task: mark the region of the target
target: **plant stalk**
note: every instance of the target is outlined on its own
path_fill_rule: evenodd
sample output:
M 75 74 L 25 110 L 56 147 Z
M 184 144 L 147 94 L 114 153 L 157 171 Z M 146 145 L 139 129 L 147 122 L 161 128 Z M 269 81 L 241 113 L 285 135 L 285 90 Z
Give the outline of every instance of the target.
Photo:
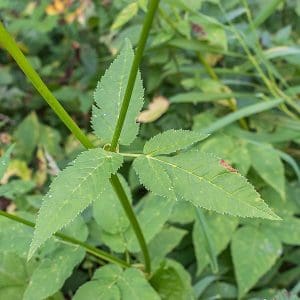
M 131 266 L 128 263 L 101 250 L 97 248 L 87 244 L 74 238 L 59 232 L 58 232 L 53 235 L 55 236 L 66 242 L 68 242 L 74 245 L 77 245 L 82 247 L 88 253 L 94 256 L 102 259 L 108 262 L 114 263 L 126 268 Z M 11 214 L 8 213 L 4 211 L 0 210 L 0 215 L 5 217 L 23 224 L 29 227 L 33 228 L 35 227 L 35 223 L 29 221 L 18 216 Z
M 116 150 L 121 133 L 126 116 L 136 79 L 140 63 L 142 59 L 143 54 L 146 43 L 150 30 L 154 17 L 156 11 L 160 0 L 150 0 L 147 13 L 143 24 L 142 31 L 141 31 L 137 48 L 131 68 L 128 81 L 118 119 L 114 132 L 111 144 L 110 149 L 115 152 Z
M 82 144 L 87 148 L 93 148 L 93 144 L 72 119 L 52 93 L 50 91 L 38 74 L 33 68 L 19 48 L 16 42 L 6 30 L 0 20 L 0 44 L 13 58 L 29 80 L 44 99 L 61 120 L 69 129 Z
M 151 262 L 147 245 L 142 231 L 131 205 L 125 192 L 117 175 L 113 174 L 110 179 L 110 181 L 116 193 L 127 216 L 130 221 L 132 226 L 140 245 L 144 258 L 145 268 L 145 272 L 148 274 L 152 273 L 151 272 Z

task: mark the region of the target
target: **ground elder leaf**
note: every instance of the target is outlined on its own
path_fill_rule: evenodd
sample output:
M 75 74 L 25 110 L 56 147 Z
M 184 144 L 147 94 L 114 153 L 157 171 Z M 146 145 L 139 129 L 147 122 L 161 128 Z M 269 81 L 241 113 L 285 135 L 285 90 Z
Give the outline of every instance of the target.
M 130 69 L 134 56 L 133 50 L 129 40 L 125 40 L 125 45 L 116 59 L 115 59 L 98 84 L 94 94 L 95 102 L 92 112 L 92 126 L 96 135 L 106 143 L 110 143 L 112 139 L 114 131 L 119 115 L 127 84 L 129 77 Z M 125 145 L 129 145 L 135 138 L 138 132 L 139 125 L 136 121 L 137 116 L 143 104 L 143 100 L 144 92 L 140 73 L 138 73 L 132 94 L 125 121 L 120 137 L 120 144 Z
M 164 154 L 169 154 L 186 148 L 204 139 L 209 136 L 206 134 L 202 134 L 198 132 L 186 130 L 175 130 L 171 129 L 157 135 L 145 143 L 144 150 L 142 151 L 146 154 L 154 156 Z
M 122 163 L 122 157 L 114 153 L 104 151 L 103 149 L 98 148 L 83 152 L 65 169 L 61 171 L 51 185 L 48 193 L 44 198 L 43 203 L 40 209 L 37 220 L 34 235 L 29 252 L 28 258 L 31 258 L 35 251 L 53 234 L 69 223 L 91 203 L 102 197 L 106 185 L 111 174 L 116 172 Z
M 141 155 L 134 161 L 133 165 L 142 183 L 148 189 L 154 193 L 162 196 L 174 198 L 174 194 L 177 200 L 183 200 L 191 202 L 197 207 L 201 207 L 221 213 L 227 213 L 235 216 L 248 217 L 257 217 L 269 219 L 280 219 L 264 202 L 251 184 L 242 176 L 238 172 L 233 172 L 222 166 L 220 159 L 210 154 L 193 150 L 170 157 L 160 156 Z M 156 183 L 161 180 L 164 180 L 165 186 Z

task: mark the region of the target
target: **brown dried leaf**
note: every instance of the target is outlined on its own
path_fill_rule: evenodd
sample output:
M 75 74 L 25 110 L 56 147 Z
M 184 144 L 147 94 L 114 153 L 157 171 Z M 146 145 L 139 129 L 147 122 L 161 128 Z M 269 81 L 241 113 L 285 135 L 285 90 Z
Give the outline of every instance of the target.
M 166 98 L 162 96 L 156 96 L 148 106 L 148 109 L 141 112 L 136 120 L 140 123 L 149 123 L 154 121 L 161 117 L 168 109 L 170 103 L 167 98 Z

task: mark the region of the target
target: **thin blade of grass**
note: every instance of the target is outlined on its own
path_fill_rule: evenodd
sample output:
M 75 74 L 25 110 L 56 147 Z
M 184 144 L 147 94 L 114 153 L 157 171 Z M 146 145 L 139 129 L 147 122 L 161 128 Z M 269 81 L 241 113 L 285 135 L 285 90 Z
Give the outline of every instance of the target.
M 178 94 L 174 96 L 169 98 L 170 102 L 173 103 L 192 103 L 209 102 L 216 101 L 229 98 L 257 98 L 258 96 L 257 94 L 249 93 L 234 93 L 236 92 L 230 93 L 213 93 L 193 92 L 190 92 L 186 93 Z
M 277 8 L 283 1 L 284 0 L 269 0 L 264 2 L 263 8 L 253 21 L 253 24 L 255 29 L 265 22 L 265 20 L 271 16 Z
M 209 257 L 210 263 L 212 270 L 213 273 L 218 273 L 219 268 L 218 266 L 217 257 L 213 241 L 212 241 L 211 237 L 205 216 L 203 213 L 201 208 L 195 208 L 196 212 L 196 217 L 200 225 L 205 239 L 207 252 Z
M 261 103 L 257 103 L 246 107 L 234 112 L 227 115 L 221 118 L 209 126 L 203 129 L 202 130 L 203 133 L 208 133 L 210 134 L 229 125 L 230 124 L 244 117 L 245 117 L 264 111 L 271 109 L 278 106 L 279 104 L 283 103 L 283 99 L 277 99 L 275 100 Z

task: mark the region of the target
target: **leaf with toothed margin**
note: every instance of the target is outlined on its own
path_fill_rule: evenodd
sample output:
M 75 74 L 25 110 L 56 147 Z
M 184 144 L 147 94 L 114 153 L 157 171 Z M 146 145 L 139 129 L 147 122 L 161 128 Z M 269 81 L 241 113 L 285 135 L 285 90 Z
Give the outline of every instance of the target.
M 92 112 L 92 126 L 96 135 L 106 143 L 110 143 L 112 139 L 119 115 L 127 84 L 129 78 L 130 68 L 133 62 L 134 54 L 130 41 L 127 39 L 124 46 L 119 55 L 113 62 L 109 68 L 105 73 L 98 84 L 94 94 L 95 102 Z M 144 92 L 140 73 L 138 72 L 124 124 L 120 137 L 120 144 L 125 145 L 129 145 L 135 138 L 138 132 L 139 126 L 136 120 L 138 114 L 142 107 L 143 103 Z
M 69 223 L 92 202 L 101 198 L 111 174 L 116 172 L 122 163 L 122 157 L 116 153 L 108 152 L 99 148 L 86 151 L 80 154 L 67 168 L 60 172 L 51 185 L 49 191 L 44 199 L 38 215 L 33 239 L 29 250 L 28 259 L 30 259 L 36 250 L 53 234 Z
M 168 154 L 187 148 L 192 145 L 208 137 L 208 134 L 202 134 L 198 132 L 186 130 L 175 130 L 171 129 L 164 132 L 155 136 L 145 143 L 144 150 L 143 149 L 144 154 L 155 155 Z
M 280 219 L 267 205 L 249 182 L 234 169 L 227 164 L 224 160 L 218 158 L 213 155 L 199 151 L 191 150 L 171 157 L 165 156 L 140 155 L 133 163 L 134 168 L 139 176 L 141 183 L 153 193 L 173 199 L 189 201 L 197 207 L 201 207 L 221 213 L 227 213 L 235 216 L 248 217 L 257 217 L 269 219 Z

